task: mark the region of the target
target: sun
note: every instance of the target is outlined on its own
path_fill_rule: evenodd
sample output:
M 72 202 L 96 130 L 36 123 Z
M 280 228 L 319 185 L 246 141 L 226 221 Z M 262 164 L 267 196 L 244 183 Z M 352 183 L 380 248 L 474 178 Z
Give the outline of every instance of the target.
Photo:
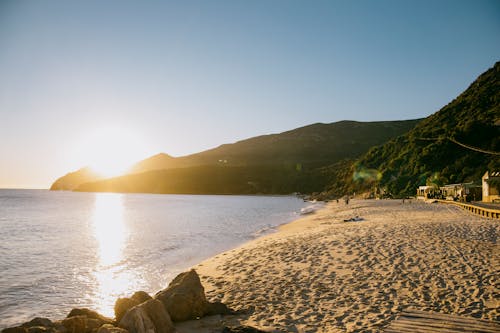
M 141 159 L 145 158 L 148 153 L 148 148 L 145 144 L 135 132 L 127 128 L 115 126 L 104 126 L 94 129 L 87 133 L 80 145 L 79 151 L 85 159 L 87 164 L 91 169 L 102 177 L 107 178 L 119 176 L 125 174 L 132 165 Z

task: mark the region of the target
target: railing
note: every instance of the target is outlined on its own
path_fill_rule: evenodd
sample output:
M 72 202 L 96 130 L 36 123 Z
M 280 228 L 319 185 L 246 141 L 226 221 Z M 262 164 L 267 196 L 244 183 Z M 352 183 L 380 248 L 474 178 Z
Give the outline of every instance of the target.
M 452 201 L 444 200 L 437 200 L 438 202 L 447 204 L 451 204 L 462 207 L 463 208 L 475 214 L 480 215 L 484 217 L 500 219 L 500 210 L 482 207 L 471 204 L 467 204 L 465 203 Z

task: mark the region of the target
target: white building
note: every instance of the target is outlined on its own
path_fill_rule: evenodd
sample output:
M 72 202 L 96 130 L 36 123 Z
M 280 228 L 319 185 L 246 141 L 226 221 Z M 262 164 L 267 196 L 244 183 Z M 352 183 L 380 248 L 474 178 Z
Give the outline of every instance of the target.
M 500 187 L 500 171 L 496 171 L 490 172 L 491 171 L 486 171 L 482 178 L 482 189 L 483 193 L 482 198 L 483 202 L 500 202 L 500 195 L 499 191 Z

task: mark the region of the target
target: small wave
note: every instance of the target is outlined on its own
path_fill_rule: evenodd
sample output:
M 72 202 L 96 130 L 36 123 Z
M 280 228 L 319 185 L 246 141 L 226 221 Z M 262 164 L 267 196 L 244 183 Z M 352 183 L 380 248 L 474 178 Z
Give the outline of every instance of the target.
M 276 226 L 269 225 L 262 228 L 260 229 L 251 234 L 251 238 L 257 238 L 261 236 L 275 232 L 276 232 L 278 227 Z
M 311 205 L 309 205 L 301 209 L 299 214 L 302 215 L 312 214 L 313 213 L 320 209 L 324 206 L 324 203 L 313 202 L 313 204 Z

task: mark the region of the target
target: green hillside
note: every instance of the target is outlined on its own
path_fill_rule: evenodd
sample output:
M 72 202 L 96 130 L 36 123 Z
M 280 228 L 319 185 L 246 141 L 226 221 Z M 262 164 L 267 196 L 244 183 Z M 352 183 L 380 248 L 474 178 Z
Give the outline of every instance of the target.
M 414 195 L 417 186 L 433 183 L 438 185 L 442 184 L 475 181 L 479 180 L 486 170 L 498 170 L 500 166 L 500 156 L 488 152 L 500 152 L 500 64 L 498 61 L 493 67 L 480 76 L 459 96 L 439 111 L 420 122 L 415 128 L 381 146 L 373 148 L 365 155 L 353 164 L 351 171 L 344 179 L 343 183 L 330 184 L 330 192 L 336 192 L 335 188 L 342 186 L 352 191 L 366 191 L 378 186 L 397 196 Z
M 245 165 L 300 165 L 307 168 L 314 168 L 328 165 L 345 158 L 351 158 L 359 156 L 364 153 L 371 147 L 385 142 L 394 137 L 406 132 L 417 124 L 418 120 L 409 120 L 407 121 L 373 122 L 342 121 L 329 124 L 317 123 L 278 134 L 260 136 L 230 144 L 223 145 L 217 148 L 189 156 L 185 158 L 195 164 L 202 165 L 217 163 L 221 161 L 228 165 L 240 166 Z
M 343 160 L 356 158 L 367 152 L 370 147 L 383 143 L 392 138 L 406 132 L 417 124 L 419 120 L 406 120 L 408 121 L 368 122 L 342 121 L 330 124 L 314 124 L 278 134 L 265 135 L 222 146 L 196 154 L 177 158 L 173 158 L 165 154 L 156 155 L 137 164 L 133 170 L 145 172 L 80 185 L 77 189 L 83 191 L 140 192 L 157 193 L 167 193 L 244 194 L 257 193 L 276 194 L 297 192 L 308 193 L 322 191 L 331 179 L 331 173 L 325 172 L 323 168 Z

